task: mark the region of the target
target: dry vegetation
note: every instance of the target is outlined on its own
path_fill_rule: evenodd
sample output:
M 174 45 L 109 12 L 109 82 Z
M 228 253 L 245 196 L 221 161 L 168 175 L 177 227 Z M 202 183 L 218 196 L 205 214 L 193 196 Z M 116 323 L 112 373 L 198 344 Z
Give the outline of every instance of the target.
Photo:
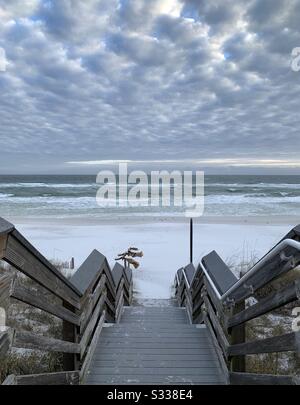
M 62 355 L 57 353 L 49 353 L 28 349 L 12 349 L 6 357 L 0 360 L 0 383 L 10 374 L 22 375 L 27 374 L 62 371 Z M 61 338 L 62 322 L 57 318 L 40 310 L 12 299 L 4 305 L 7 316 L 6 325 L 16 329 L 20 329 L 55 338 Z M 10 274 L 14 273 L 17 283 L 21 281 L 23 285 L 37 292 L 37 284 L 25 276 L 15 271 L 6 265 L 0 262 L 0 275 Z M 45 289 L 38 287 L 38 293 L 47 296 L 51 296 Z M 50 299 L 53 300 L 53 294 Z
M 273 311 L 265 315 L 248 322 L 246 326 L 246 341 L 252 341 L 281 335 L 292 332 L 292 309 L 295 307 L 300 307 L 300 302 L 296 301 L 283 307 Z M 246 356 L 246 372 L 268 374 L 289 375 L 299 374 L 300 370 L 300 360 L 298 354 L 290 352 L 274 353 L 258 355 L 252 355 Z M 258 300 L 286 286 L 296 279 L 299 279 L 300 269 L 296 269 L 280 277 L 268 286 L 257 291 L 255 298 Z M 257 258 L 253 254 L 250 261 L 245 260 L 234 266 L 234 260 L 229 261 L 229 265 L 236 275 L 243 273 L 248 270 L 251 266 L 257 262 Z M 251 299 L 245 304 L 250 306 Z

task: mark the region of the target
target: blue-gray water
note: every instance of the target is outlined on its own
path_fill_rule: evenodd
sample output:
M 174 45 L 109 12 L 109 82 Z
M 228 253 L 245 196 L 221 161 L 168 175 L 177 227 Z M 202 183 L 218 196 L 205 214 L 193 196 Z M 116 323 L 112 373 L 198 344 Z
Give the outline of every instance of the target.
M 58 218 L 73 217 L 82 218 L 87 217 L 108 218 L 116 216 L 133 216 L 182 215 L 182 209 L 174 207 L 145 207 L 101 208 L 96 203 L 96 192 L 99 187 L 96 183 L 96 176 L 77 176 L 47 176 L 41 175 L 39 176 L 0 176 L 0 216 L 29 218 L 34 217 L 51 217 Z M 218 216 L 249 216 L 270 215 L 300 215 L 300 176 L 222 176 L 205 176 L 205 215 Z

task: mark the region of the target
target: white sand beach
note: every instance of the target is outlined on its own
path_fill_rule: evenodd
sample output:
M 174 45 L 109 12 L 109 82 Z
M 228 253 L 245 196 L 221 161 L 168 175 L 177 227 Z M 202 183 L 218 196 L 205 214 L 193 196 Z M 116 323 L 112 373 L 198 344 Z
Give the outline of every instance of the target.
M 171 287 L 176 270 L 189 263 L 189 224 L 187 219 L 177 220 L 169 218 L 168 219 L 131 221 L 106 222 L 70 220 L 44 221 L 38 220 L 22 221 L 18 219 L 12 220 L 18 229 L 49 259 L 67 260 L 74 256 L 76 268 L 80 265 L 93 249 L 97 249 L 107 257 L 112 267 L 116 255 L 131 246 L 136 246 L 144 251 L 140 268 L 134 271 L 135 288 L 138 298 L 169 298 L 171 294 Z M 270 218 L 258 217 L 210 218 L 204 217 L 194 223 L 194 262 L 198 263 L 201 257 L 212 250 L 216 250 L 225 262 L 236 263 L 243 261 L 249 261 L 254 257 L 259 258 L 293 227 L 298 224 L 296 217 L 274 217 Z

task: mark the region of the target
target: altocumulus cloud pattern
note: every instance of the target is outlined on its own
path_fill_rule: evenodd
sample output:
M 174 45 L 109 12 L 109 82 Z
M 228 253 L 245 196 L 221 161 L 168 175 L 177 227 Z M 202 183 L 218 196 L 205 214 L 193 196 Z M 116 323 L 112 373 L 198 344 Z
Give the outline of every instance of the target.
M 300 84 L 299 75 L 290 68 L 292 48 L 300 46 L 300 0 L 238 0 L 234 2 L 223 0 L 73 0 L 0 0 L 0 46 L 3 50 L 0 58 L 0 66 L 7 66 L 0 73 L 0 125 L 1 170 L 5 172 L 13 160 L 16 170 L 33 172 L 35 167 L 55 167 L 60 171 L 67 170 L 66 161 L 97 159 L 174 159 L 185 157 L 193 158 L 260 157 L 296 158 L 300 147 L 300 125 L 299 104 Z

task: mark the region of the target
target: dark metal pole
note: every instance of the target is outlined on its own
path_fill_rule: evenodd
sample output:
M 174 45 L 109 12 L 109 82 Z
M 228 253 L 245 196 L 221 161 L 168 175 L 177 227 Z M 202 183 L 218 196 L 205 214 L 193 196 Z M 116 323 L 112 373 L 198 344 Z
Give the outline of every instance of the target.
M 194 219 L 190 218 L 190 263 L 193 263 L 193 220 Z

